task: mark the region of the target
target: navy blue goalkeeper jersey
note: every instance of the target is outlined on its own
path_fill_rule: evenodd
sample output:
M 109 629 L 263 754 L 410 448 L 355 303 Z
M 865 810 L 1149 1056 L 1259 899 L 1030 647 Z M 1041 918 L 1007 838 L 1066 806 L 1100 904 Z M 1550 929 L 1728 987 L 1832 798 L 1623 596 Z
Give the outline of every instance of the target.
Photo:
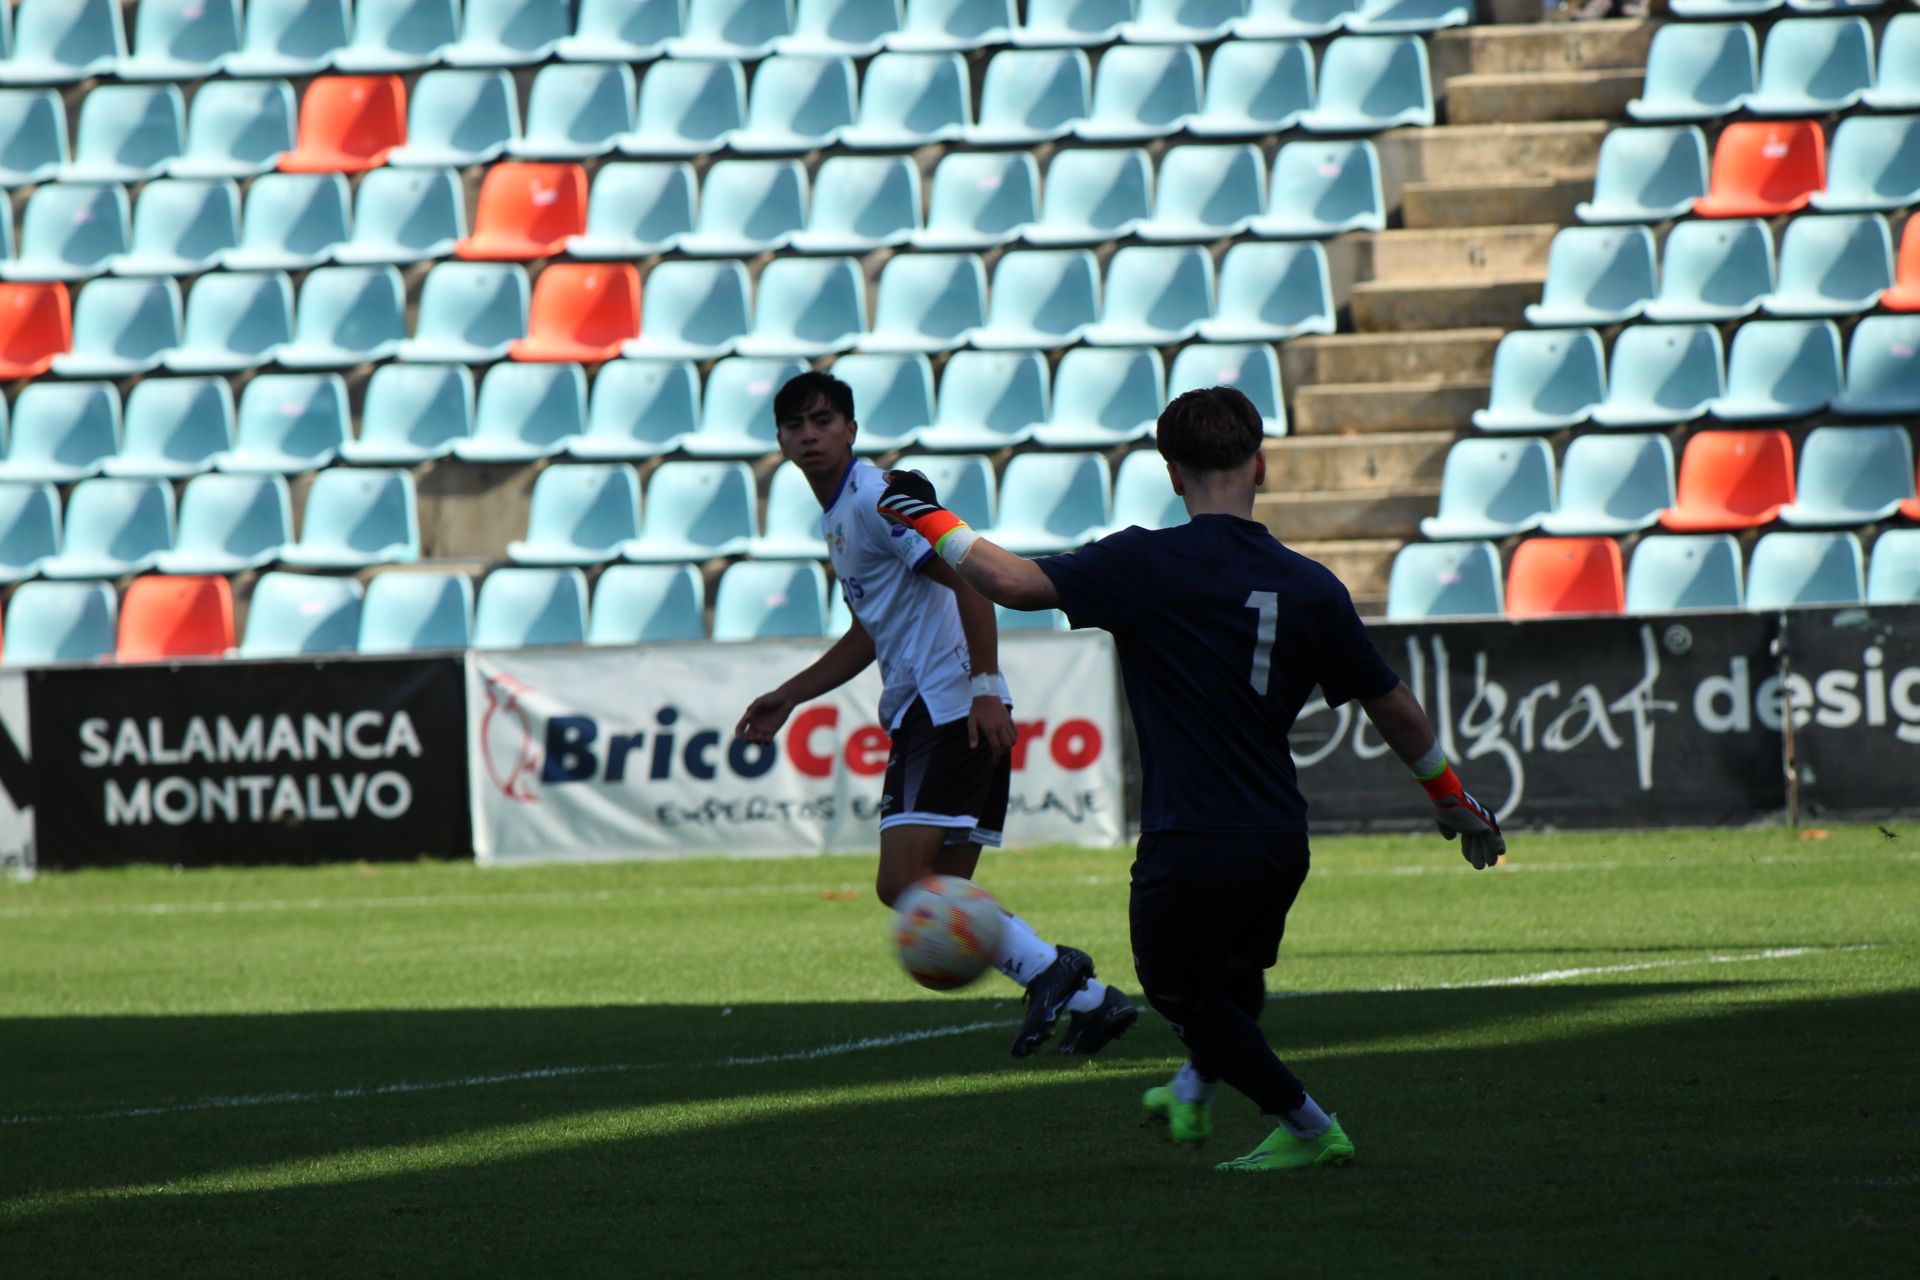
M 1142 831 L 1305 832 L 1307 810 L 1288 745 L 1288 734 L 1303 704 L 1318 685 L 1330 705 L 1385 695 L 1400 679 L 1376 650 L 1343 585 L 1328 568 L 1286 547 L 1259 523 L 1229 515 L 1202 515 L 1183 526 L 1155 531 L 1129 527 L 1071 554 L 1039 558 L 1073 627 L 1105 629 L 1113 634 L 1143 762 Z

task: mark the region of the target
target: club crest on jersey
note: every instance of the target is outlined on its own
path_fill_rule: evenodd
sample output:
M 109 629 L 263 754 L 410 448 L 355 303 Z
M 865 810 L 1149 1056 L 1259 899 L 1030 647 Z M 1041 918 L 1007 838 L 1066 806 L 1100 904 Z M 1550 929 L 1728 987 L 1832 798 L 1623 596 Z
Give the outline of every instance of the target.
M 845 555 L 847 543 L 845 532 L 839 529 L 834 529 L 827 536 L 827 541 L 833 553 Z

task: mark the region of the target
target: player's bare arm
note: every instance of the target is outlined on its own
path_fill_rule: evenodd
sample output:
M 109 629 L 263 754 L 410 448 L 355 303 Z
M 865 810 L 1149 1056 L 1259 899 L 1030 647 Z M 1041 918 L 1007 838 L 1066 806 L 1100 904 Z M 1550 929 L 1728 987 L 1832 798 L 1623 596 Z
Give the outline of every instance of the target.
M 813 663 L 775 689 L 754 699 L 743 714 L 735 729 L 736 736 L 752 742 L 769 742 L 798 705 L 818 697 L 848 682 L 873 662 L 876 651 L 871 637 L 856 619 L 850 630 Z
M 880 514 L 890 521 L 919 531 L 954 573 L 985 600 L 1022 611 L 1035 611 L 1058 607 L 1058 594 L 1050 578 L 1032 561 L 1007 551 L 974 531 L 951 512 L 940 506 L 933 484 L 916 471 L 887 472 L 889 486 L 878 503 Z
M 997 650 L 997 623 L 992 602 L 970 587 L 959 573 L 943 561 L 933 560 L 923 572 L 928 579 L 952 590 L 968 651 L 970 674 L 977 683 L 971 701 L 968 720 L 969 746 L 978 746 L 984 739 L 996 757 L 1012 749 L 1016 734 L 1009 710 L 999 695 L 998 681 L 991 678 L 999 673 Z
M 1431 723 L 1417 699 L 1403 682 L 1385 694 L 1360 704 L 1388 746 L 1407 764 L 1434 803 L 1436 823 L 1446 839 L 1460 838 L 1463 855 L 1476 870 L 1496 864 L 1507 849 L 1495 816 L 1466 791 L 1441 750 Z

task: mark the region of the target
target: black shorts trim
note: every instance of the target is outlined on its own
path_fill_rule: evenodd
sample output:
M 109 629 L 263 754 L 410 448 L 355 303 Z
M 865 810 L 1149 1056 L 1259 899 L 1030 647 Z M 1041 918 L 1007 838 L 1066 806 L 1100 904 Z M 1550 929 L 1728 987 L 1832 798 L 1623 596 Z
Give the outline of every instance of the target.
M 923 700 L 915 698 L 891 736 L 891 750 L 884 778 L 880 828 L 914 825 L 947 828 L 946 844 L 1001 845 L 1010 791 L 1011 758 L 1007 752 L 997 756 L 988 745 L 968 746 L 968 721 L 964 718 L 934 726 Z

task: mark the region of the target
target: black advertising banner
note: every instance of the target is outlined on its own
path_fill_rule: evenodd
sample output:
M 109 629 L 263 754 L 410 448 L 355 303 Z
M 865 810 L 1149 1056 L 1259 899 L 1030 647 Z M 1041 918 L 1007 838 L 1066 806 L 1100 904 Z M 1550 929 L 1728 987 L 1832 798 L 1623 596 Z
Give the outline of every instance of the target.
M 1878 817 L 1920 810 L 1920 607 L 1792 611 L 1786 615 L 1784 705 L 1790 710 L 1800 818 Z
M 41 867 L 69 867 L 154 862 L 191 866 L 413 858 L 419 855 L 469 856 L 464 661 L 453 658 L 269 663 L 230 661 L 192 665 L 45 670 L 30 675 L 28 701 L 37 843 Z

